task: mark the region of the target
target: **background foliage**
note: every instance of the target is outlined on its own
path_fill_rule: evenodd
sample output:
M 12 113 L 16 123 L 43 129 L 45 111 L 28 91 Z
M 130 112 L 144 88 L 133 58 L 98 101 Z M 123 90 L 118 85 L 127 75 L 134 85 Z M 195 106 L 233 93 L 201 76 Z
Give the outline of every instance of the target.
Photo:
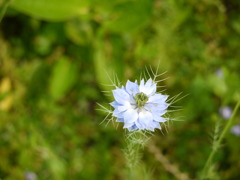
M 163 82 L 167 89 L 166 93 L 172 96 L 182 92 L 189 95 L 178 103 L 184 110 L 171 114 L 184 122 L 175 121 L 168 126 L 168 133 L 164 130 L 155 132 L 151 142 L 182 172 L 187 172 L 190 178 L 197 179 L 211 148 L 211 135 L 217 122 L 226 123 L 219 114 L 219 108 L 223 106 L 233 107 L 239 98 L 240 66 L 240 13 L 240 2 L 231 0 L 204 0 L 200 1 L 188 0 L 118 0 L 112 1 L 104 0 L 100 1 L 94 0 L 35 0 L 13 0 L 10 5 L 0 25 L 0 162 L 0 179 L 8 180 L 37 179 L 41 180 L 50 179 L 62 180 L 67 179 L 120 179 L 126 179 L 124 155 L 122 151 L 124 144 L 124 132 L 121 125 L 116 129 L 114 125 L 99 125 L 105 115 L 95 110 L 96 102 L 105 103 L 110 102 L 111 98 L 104 96 L 102 92 L 111 88 L 102 84 L 110 84 L 106 71 L 112 78 L 114 72 L 124 85 L 127 79 L 134 80 L 139 78 L 140 73 L 147 66 L 152 66 L 154 70 L 160 63 L 160 72 L 168 71 L 162 78 L 171 77 Z M 229 133 L 220 152 L 215 159 L 218 171 L 213 172 L 213 179 L 239 179 L 240 162 L 238 158 L 240 146 L 238 136 Z M 143 160 L 139 168 L 139 177 L 147 179 L 175 179 L 175 175 L 156 159 L 154 154 L 146 148 L 143 153 Z M 240 123 L 239 112 L 235 124 Z M 151 174 L 147 177 L 143 175 L 145 171 Z M 5 1 L 1 0 L 0 7 Z

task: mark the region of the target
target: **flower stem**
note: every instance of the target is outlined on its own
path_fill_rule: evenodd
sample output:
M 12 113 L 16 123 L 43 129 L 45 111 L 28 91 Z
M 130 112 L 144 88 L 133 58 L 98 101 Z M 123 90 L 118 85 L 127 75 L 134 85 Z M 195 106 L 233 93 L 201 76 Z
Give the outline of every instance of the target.
M 132 132 L 126 136 L 126 148 L 124 149 L 124 153 L 126 161 L 126 166 L 128 170 L 128 179 L 136 179 L 136 170 L 141 158 L 141 152 L 146 144 L 149 138 L 147 135 L 142 132 Z
M 3 7 L 0 7 L 0 24 L 2 20 L 6 11 L 9 4 L 10 4 L 11 0 L 3 0 L 2 4 L 0 5 Z
M 216 142 L 214 146 L 217 147 L 219 147 L 224 137 L 229 130 L 233 123 L 233 120 L 236 114 L 240 104 L 240 100 L 236 105 L 230 119 L 228 121 L 219 138 Z M 209 167 L 216 152 L 216 150 L 219 148 L 213 148 L 206 162 L 202 172 L 202 176 L 201 179 L 205 179 L 206 178 L 206 174 L 207 170 Z

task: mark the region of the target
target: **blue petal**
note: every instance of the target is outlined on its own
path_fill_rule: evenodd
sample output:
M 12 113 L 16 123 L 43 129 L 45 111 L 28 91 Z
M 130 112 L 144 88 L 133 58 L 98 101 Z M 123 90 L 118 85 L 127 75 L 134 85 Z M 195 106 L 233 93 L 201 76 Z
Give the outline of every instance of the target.
M 123 104 L 127 101 L 131 100 L 130 99 L 130 97 L 128 93 L 123 89 L 119 89 L 121 88 L 117 89 L 112 91 L 115 99 L 118 103 Z
M 152 86 L 153 82 L 151 78 L 146 82 L 145 86 L 149 87 Z
M 132 108 L 131 104 L 129 102 L 125 102 L 125 104 L 117 107 L 117 108 L 120 112 L 125 111 L 128 109 Z
M 151 87 L 151 92 L 150 90 L 148 96 L 150 96 L 154 94 L 155 93 L 156 93 L 157 86 L 155 85 L 157 84 L 153 84 Z
M 141 92 L 145 93 L 145 95 L 148 90 L 148 87 L 145 87 L 144 79 L 142 79 L 140 83 L 139 90 Z
M 124 123 L 124 127 L 122 128 L 129 128 L 133 126 L 134 126 L 135 123 L 134 122 L 132 123 Z
M 154 105 L 152 104 L 148 104 L 144 106 L 147 110 L 151 112 L 154 120 L 160 122 L 164 122 L 167 120 L 162 117 L 161 116 L 165 114 L 167 111 L 165 109 L 157 108 L 156 107 L 154 103 Z
M 152 95 L 154 96 L 150 96 L 148 102 L 157 103 L 161 103 L 166 101 L 168 97 L 168 95 L 156 94 Z
M 154 104 L 157 109 L 162 110 L 166 110 L 169 106 L 169 104 L 164 102 L 165 103 L 151 103 Z
M 116 109 L 115 109 L 112 114 L 113 116 L 119 118 L 123 118 L 124 117 L 123 114 L 125 112 L 120 112 Z
M 166 112 L 167 111 L 163 108 L 161 109 L 158 104 L 147 104 L 144 106 L 145 108 L 146 109 L 152 113 L 153 117 L 154 120 L 158 122 L 164 122 L 167 120 L 164 118 L 160 116 L 164 115 Z
M 144 105 L 144 108 L 149 111 L 153 113 L 154 114 L 156 114 L 160 116 L 166 113 L 166 111 L 167 113 L 166 108 L 169 106 L 164 104 L 163 105 L 150 103 L 148 103 Z
M 144 93 L 145 94 L 149 96 L 155 93 L 156 91 L 156 84 L 151 82 L 153 81 L 150 79 L 146 82 L 146 85 L 144 85 L 144 80 L 142 79 L 139 87 L 139 91 Z
M 116 122 L 124 122 L 124 119 L 122 118 L 118 118 L 117 117 Z
M 144 80 L 143 78 L 140 82 L 140 84 L 139 88 L 144 86 L 145 82 L 144 84 Z
M 137 110 L 133 109 L 129 109 L 125 112 L 124 113 L 124 117 L 125 123 L 131 123 L 135 122 L 138 118 L 138 114 Z
M 138 85 L 137 84 L 132 82 L 128 80 L 126 84 L 126 91 L 130 94 L 134 96 L 135 96 L 135 93 L 136 95 L 139 91 Z
M 161 129 L 161 127 L 159 123 L 160 122 L 155 122 L 154 120 L 155 128 L 160 129 Z
M 153 120 L 152 122 L 148 124 L 147 130 L 154 131 L 155 125 L 153 124 Z
M 165 122 L 168 121 L 164 118 L 156 114 L 153 114 L 153 119 L 158 122 Z
M 138 129 L 145 129 L 145 124 L 143 123 L 138 119 L 135 123 Z
M 149 130 L 154 131 L 154 129 L 161 129 L 161 127 L 159 123 L 155 121 L 152 121 L 152 122 L 149 127 Z
M 149 111 L 144 111 L 146 112 L 140 112 L 139 115 L 139 125 L 140 123 L 143 127 L 144 126 L 145 129 L 148 129 L 149 122 L 150 124 L 153 120 L 152 112 L 151 114 Z
M 130 131 L 132 131 L 138 129 L 138 128 L 135 124 L 127 129 Z
M 116 101 L 114 101 L 110 103 L 111 106 L 115 108 L 116 108 L 121 105 L 122 104 L 120 104 Z

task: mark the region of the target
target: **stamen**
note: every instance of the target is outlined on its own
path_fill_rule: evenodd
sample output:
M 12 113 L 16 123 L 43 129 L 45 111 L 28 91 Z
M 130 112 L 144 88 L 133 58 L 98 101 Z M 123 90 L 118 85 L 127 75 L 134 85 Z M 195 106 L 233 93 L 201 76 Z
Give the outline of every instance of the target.
M 146 103 L 148 100 L 148 96 L 142 92 L 138 93 L 137 93 L 134 98 L 136 102 L 138 108 L 143 107 Z

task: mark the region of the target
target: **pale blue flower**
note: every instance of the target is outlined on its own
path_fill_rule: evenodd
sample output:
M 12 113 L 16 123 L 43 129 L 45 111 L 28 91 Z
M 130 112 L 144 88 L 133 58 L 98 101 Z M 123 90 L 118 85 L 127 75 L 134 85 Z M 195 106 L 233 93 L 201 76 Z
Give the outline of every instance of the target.
M 155 128 L 161 129 L 159 122 L 160 123 L 165 122 L 166 118 L 162 117 L 166 112 L 169 105 L 166 101 L 168 97 L 167 95 L 163 95 L 155 91 L 157 87 L 155 82 L 151 78 L 145 83 L 143 79 L 142 79 L 139 86 L 137 81 L 133 82 L 127 80 L 126 87 L 122 86 L 122 88 L 118 88 L 112 91 L 115 99 L 111 104 L 114 107 L 113 116 L 117 118 L 117 122 L 124 122 L 124 127 L 131 131 L 138 129 L 143 130 L 149 130 L 154 131 Z
M 33 172 L 28 171 L 26 172 L 25 173 L 25 179 L 28 180 L 36 180 L 37 179 L 37 175 Z
M 240 124 L 238 125 L 236 125 L 231 128 L 231 133 L 235 134 L 236 136 L 240 136 Z
M 222 69 L 217 69 L 215 72 L 215 73 L 218 77 L 222 79 L 224 77 L 224 73 L 223 73 Z
M 232 109 L 228 106 L 222 106 L 224 107 L 220 107 L 219 112 L 222 117 L 227 120 L 228 119 L 231 117 L 232 113 Z

